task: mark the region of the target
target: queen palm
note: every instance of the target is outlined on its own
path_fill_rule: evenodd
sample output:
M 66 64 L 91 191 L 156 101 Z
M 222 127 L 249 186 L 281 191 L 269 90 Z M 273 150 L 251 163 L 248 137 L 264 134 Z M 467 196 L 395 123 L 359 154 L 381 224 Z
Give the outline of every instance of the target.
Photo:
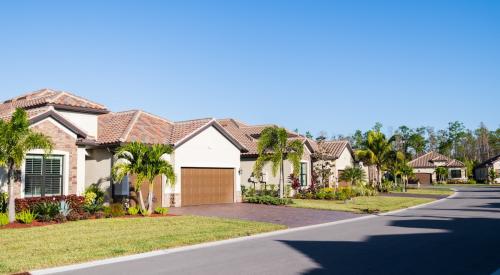
M 379 131 L 372 131 L 367 132 L 367 137 L 362 143 L 362 148 L 356 152 L 357 157 L 364 162 L 370 165 L 375 165 L 377 172 L 377 183 L 380 188 L 381 182 L 382 174 L 383 170 L 387 168 L 387 164 L 394 158 L 394 155 L 390 141 L 386 139 L 385 135 Z
M 0 119 L 0 166 L 7 168 L 7 175 L 8 193 L 9 201 L 8 205 L 9 221 L 11 222 L 15 221 L 15 207 L 14 186 L 15 182 L 14 175 L 14 170 L 19 170 L 23 163 L 28 152 L 35 149 L 43 149 L 47 155 L 51 152 L 53 145 L 50 138 L 40 133 L 35 132 L 29 128 L 30 124 L 26 111 L 25 110 L 17 108 L 13 114 L 11 119 L 7 122 Z
M 160 144 L 149 146 L 139 142 L 133 142 L 119 148 L 119 149 L 116 155 L 118 159 L 113 168 L 113 174 L 116 182 L 121 182 L 126 175 L 131 174 L 136 176 L 136 180 L 134 185 L 134 189 L 137 194 L 141 210 L 146 210 L 146 209 L 141 188 L 144 182 L 148 182 L 148 202 L 147 213 L 151 214 L 153 210 L 153 202 L 154 180 L 157 176 L 165 175 L 167 179 L 167 183 L 171 185 L 175 184 L 175 176 L 173 168 L 169 162 L 165 158 L 165 156 L 171 154 L 174 149 L 170 146 Z
M 340 176 L 339 179 L 342 181 L 350 182 L 353 186 L 357 184 L 358 183 L 363 182 L 366 178 L 366 172 L 361 168 L 356 166 L 354 167 L 346 167 L 343 172 Z
M 272 127 L 267 127 L 262 131 L 257 144 L 258 157 L 254 165 L 254 174 L 258 179 L 262 174 L 262 170 L 266 163 L 271 163 L 273 176 L 276 176 L 278 170 L 280 174 L 279 187 L 279 194 L 280 198 L 284 198 L 284 160 L 285 158 L 290 161 L 293 167 L 293 172 L 296 177 L 299 173 L 300 169 L 300 160 L 303 154 L 304 150 L 302 142 L 299 140 L 288 141 L 288 133 L 286 129 L 274 126 Z

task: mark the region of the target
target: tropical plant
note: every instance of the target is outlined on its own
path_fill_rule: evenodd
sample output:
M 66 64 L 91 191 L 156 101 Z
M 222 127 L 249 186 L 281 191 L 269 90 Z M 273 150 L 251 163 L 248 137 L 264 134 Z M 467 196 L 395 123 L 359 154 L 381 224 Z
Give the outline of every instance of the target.
M 496 178 L 499 176 L 493 168 L 490 168 L 488 172 L 489 184 L 491 184 L 495 183 Z
M 133 207 L 129 207 L 127 210 L 127 213 L 130 215 L 137 215 L 139 212 L 139 208 L 134 206 L 131 206 Z
M 37 204 L 34 208 L 34 212 L 37 214 L 37 218 L 42 221 L 45 222 L 51 221 L 56 215 L 60 213 L 60 207 L 59 203 L 55 202 L 42 202 Z
M 34 221 L 37 216 L 37 215 L 34 211 L 26 210 L 25 210 L 15 215 L 17 221 L 24 224 L 30 224 Z
M 392 146 L 390 142 L 386 138 L 384 134 L 379 131 L 372 131 L 367 132 L 366 138 L 361 145 L 361 149 L 356 151 L 356 156 L 365 163 L 371 165 L 375 165 L 377 172 L 377 185 L 381 188 L 382 178 L 382 174 L 385 169 L 387 169 L 387 165 L 391 158 L 393 159 L 394 154 L 392 150 Z
M 103 204 L 104 202 L 104 198 L 105 194 L 103 190 L 100 188 L 98 184 L 94 183 L 95 184 L 92 184 L 86 188 L 85 192 L 86 204 L 87 202 L 87 196 L 89 200 L 92 196 L 94 200 L 90 203 Z
M 298 176 L 300 169 L 300 160 L 303 154 L 304 148 L 302 142 L 299 140 L 288 140 L 288 133 L 286 129 L 274 126 L 272 127 L 267 127 L 262 131 L 257 144 L 258 157 L 253 168 L 254 175 L 260 178 L 264 165 L 270 162 L 272 165 L 272 171 L 274 177 L 279 170 L 280 175 L 279 182 L 279 197 L 283 199 L 284 195 L 285 178 L 284 173 L 284 158 L 288 159 L 293 167 L 293 175 Z
M 144 181 L 149 182 L 148 195 L 148 206 L 147 210 L 150 215 L 153 210 L 153 198 L 154 180 L 157 176 L 164 175 L 167 179 L 167 184 L 174 185 L 175 183 L 175 175 L 173 167 L 164 157 L 173 153 L 173 147 L 168 145 L 158 144 L 150 146 L 137 142 L 133 142 L 120 148 L 117 153 L 118 160 L 113 168 L 113 172 L 116 182 L 121 182 L 124 177 L 129 174 L 133 174 L 137 176 L 134 188 L 138 194 L 141 211 L 146 209 L 142 194 L 141 187 Z
M 69 203 L 63 200 L 63 201 L 60 202 L 59 213 L 63 215 L 65 217 L 67 217 L 72 210 L 70 207 Z
M 120 203 L 111 203 L 109 207 L 109 214 L 113 217 L 120 217 L 125 215 L 125 210 L 122 204 Z
M 7 171 L 7 180 L 9 199 L 8 207 L 9 221 L 12 222 L 16 219 L 15 208 L 14 185 L 15 184 L 14 173 L 15 170 L 20 169 L 27 154 L 30 150 L 37 149 L 43 149 L 47 155 L 51 152 L 53 146 L 50 138 L 40 133 L 35 132 L 29 128 L 30 124 L 27 113 L 23 109 L 17 108 L 13 114 L 11 119 L 7 122 L 0 119 L 0 167 L 6 167 Z
M 448 171 L 446 167 L 445 167 L 440 166 L 436 168 L 435 171 L 438 181 L 439 182 L 441 182 L 446 181 L 446 180 L 448 176 Z
M 247 197 L 246 201 L 248 203 L 260 204 L 273 205 L 286 205 L 294 203 L 291 199 L 287 198 L 278 198 L 266 195 L 262 196 Z
M 95 213 L 103 210 L 104 208 L 104 206 L 103 205 L 95 204 L 86 204 L 83 206 L 83 210 L 88 213 L 91 214 L 95 214 Z
M 8 214 L 4 213 L 0 213 L 0 226 L 4 226 L 8 224 L 9 224 L 9 219 Z
M 157 214 L 163 215 L 167 215 L 169 210 L 168 208 L 164 207 L 157 207 L 154 212 Z
M 361 168 L 357 166 L 353 166 L 355 167 L 346 167 L 342 173 L 339 178 L 339 180 L 343 181 L 350 182 L 353 186 L 366 180 L 366 172 Z

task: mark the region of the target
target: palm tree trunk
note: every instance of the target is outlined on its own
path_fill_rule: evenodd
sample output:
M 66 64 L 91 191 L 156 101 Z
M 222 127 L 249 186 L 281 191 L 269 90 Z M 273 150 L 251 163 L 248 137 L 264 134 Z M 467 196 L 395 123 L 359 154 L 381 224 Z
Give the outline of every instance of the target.
M 13 162 L 9 164 L 7 179 L 8 189 L 8 195 L 9 199 L 8 206 L 9 222 L 11 223 L 15 221 L 15 204 L 14 187 L 15 181 L 12 180 L 12 176 L 14 168 Z
M 283 157 L 281 157 L 280 170 L 280 188 L 279 197 L 282 198 L 284 197 L 284 168 Z
M 154 183 L 152 182 L 150 182 L 149 185 L 148 203 L 148 214 L 151 214 L 153 211 L 153 195 Z
M 138 197 L 141 210 L 145 210 L 146 209 L 145 206 L 144 202 L 141 188 L 140 188 L 135 192 L 138 193 Z

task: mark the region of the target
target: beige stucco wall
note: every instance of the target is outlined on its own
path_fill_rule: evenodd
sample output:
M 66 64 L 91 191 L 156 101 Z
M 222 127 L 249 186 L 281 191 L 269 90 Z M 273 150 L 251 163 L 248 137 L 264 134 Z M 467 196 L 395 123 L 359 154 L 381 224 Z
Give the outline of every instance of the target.
M 112 159 L 113 155 L 108 150 L 103 148 L 97 149 L 87 149 L 87 154 L 85 160 L 85 188 L 94 183 L 98 184 L 106 193 L 106 199 L 111 198 L 111 171 Z
M 437 177 L 435 172 L 435 168 L 415 168 L 413 172 L 416 173 L 427 173 L 432 174 L 432 182 L 437 182 Z M 461 170 L 461 178 L 456 178 L 452 180 L 467 180 L 466 169 L 467 168 L 449 168 L 448 171 L 448 179 L 452 179 L 451 176 L 451 170 Z
M 181 187 L 181 167 L 188 167 L 213 168 L 233 168 L 235 176 L 235 201 L 239 201 L 241 196 L 240 181 L 240 176 L 238 172 L 240 168 L 240 150 L 217 130 L 213 127 L 209 127 L 188 141 L 177 148 L 171 156 L 172 162 L 176 176 L 176 182 L 173 188 L 168 187 L 164 189 L 165 191 L 163 202 L 164 206 L 169 206 L 172 193 L 176 197 L 175 206 L 181 206 L 181 198 L 179 194 L 182 192 Z
M 247 187 L 254 187 L 258 189 L 261 187 L 261 183 L 255 183 L 251 181 L 251 179 L 256 158 L 247 158 L 241 160 L 241 167 L 242 171 L 241 176 L 241 185 Z M 263 168 L 262 172 L 266 174 L 267 181 L 266 185 L 273 184 L 277 186 L 279 185 L 279 169 L 276 174 L 277 175 L 273 175 L 272 170 L 272 163 L 267 163 Z M 289 175 L 293 172 L 293 168 L 291 163 L 287 160 L 284 160 L 284 167 L 285 183 L 288 184 L 288 179 Z M 308 182 L 310 180 L 308 175 Z
M 89 135 L 95 137 L 97 136 L 98 126 L 98 119 L 96 114 L 91 114 L 75 112 L 65 111 L 57 111 L 59 114 L 72 123 L 80 129 L 84 131 Z

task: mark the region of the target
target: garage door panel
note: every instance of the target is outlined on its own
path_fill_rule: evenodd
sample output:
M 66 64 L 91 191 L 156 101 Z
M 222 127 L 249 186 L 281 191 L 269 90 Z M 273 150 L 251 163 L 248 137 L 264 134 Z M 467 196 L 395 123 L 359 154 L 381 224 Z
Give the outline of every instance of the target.
M 234 169 L 216 168 L 181 168 L 181 202 L 183 206 L 192 205 L 227 203 L 232 203 L 234 200 Z

